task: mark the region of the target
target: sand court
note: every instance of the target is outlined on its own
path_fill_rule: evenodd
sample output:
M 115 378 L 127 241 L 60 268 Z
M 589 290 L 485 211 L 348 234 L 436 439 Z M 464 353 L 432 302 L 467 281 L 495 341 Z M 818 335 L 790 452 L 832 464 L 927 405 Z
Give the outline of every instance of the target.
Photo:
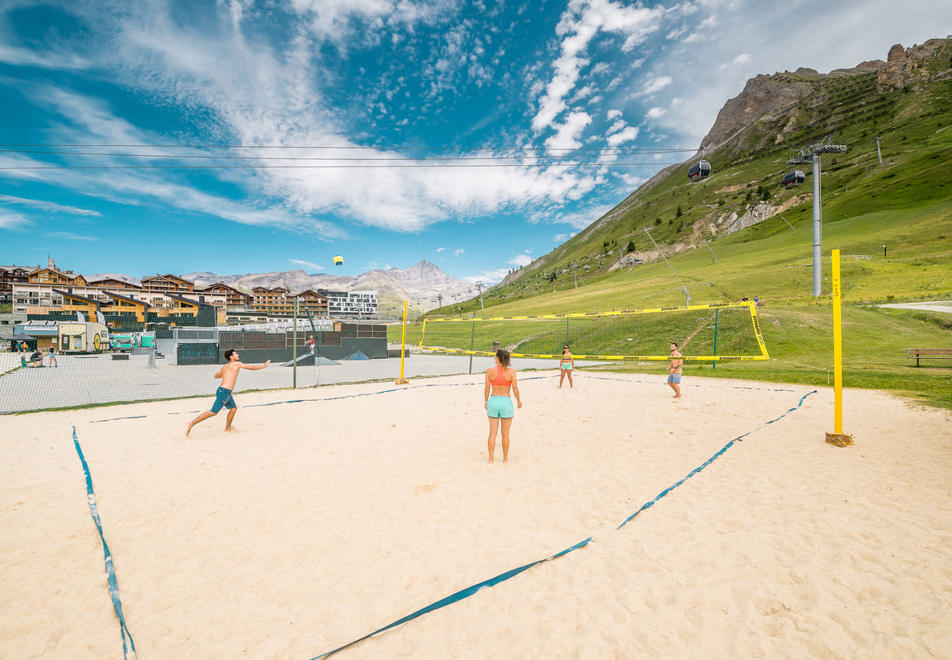
M 487 426 L 478 376 L 415 380 L 406 388 L 378 383 L 241 394 L 235 432 L 223 433 L 223 416 L 202 423 L 184 439 L 184 426 L 198 406 L 195 399 L 3 417 L 0 505 L 4 622 L 0 631 L 0 657 L 119 657 L 123 651 L 118 622 L 106 588 L 102 548 L 87 505 L 83 473 L 72 443 L 73 424 L 90 467 L 106 539 L 115 559 L 123 609 L 140 658 L 310 658 L 348 643 L 448 595 L 592 537 L 589 545 L 339 652 L 351 658 L 610 657 L 937 656 L 952 645 L 952 453 L 952 423 L 945 413 L 915 408 L 882 392 L 847 391 L 845 425 L 858 444 L 840 450 L 822 442 L 832 423 L 832 391 L 791 385 L 685 378 L 683 401 L 674 402 L 662 376 L 578 373 L 576 390 L 558 389 L 555 372 L 519 374 L 524 407 L 516 412 L 509 464 L 486 464 Z M 621 522 L 742 434 L 753 432 L 620 529 Z

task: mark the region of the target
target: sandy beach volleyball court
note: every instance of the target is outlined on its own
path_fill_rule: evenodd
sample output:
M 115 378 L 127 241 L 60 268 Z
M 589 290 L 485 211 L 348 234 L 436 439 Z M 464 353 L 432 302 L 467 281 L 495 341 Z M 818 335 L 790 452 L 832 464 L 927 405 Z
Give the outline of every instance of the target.
M 814 388 L 687 377 L 678 403 L 660 376 L 578 373 L 576 390 L 557 389 L 558 375 L 555 371 L 519 374 L 524 407 L 516 413 L 509 464 L 487 464 L 481 376 L 416 379 L 406 388 L 377 383 L 241 394 L 235 433 L 224 434 L 221 415 L 183 436 L 185 422 L 213 401 L 194 399 L 2 417 L 0 439 L 1 658 L 121 658 L 120 627 L 107 590 L 100 539 L 90 516 L 83 472 L 72 443 L 73 424 L 89 465 L 106 539 L 114 556 L 123 609 L 140 658 L 311 658 L 361 637 L 449 594 L 592 537 L 590 545 L 340 652 L 340 658 L 942 657 L 952 646 L 952 422 L 945 412 L 915 407 L 881 392 L 846 390 L 844 428 L 857 436 L 854 447 L 834 448 L 823 441 L 832 424 L 832 390 L 822 389 L 776 422 Z M 755 431 L 620 529 L 618 524 L 737 437 Z M 254 405 L 303 398 L 301 404 Z

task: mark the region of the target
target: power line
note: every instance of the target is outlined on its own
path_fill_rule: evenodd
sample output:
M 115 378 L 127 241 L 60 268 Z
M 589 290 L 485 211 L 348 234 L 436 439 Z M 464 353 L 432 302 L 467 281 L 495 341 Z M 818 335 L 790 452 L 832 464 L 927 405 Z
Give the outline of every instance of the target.
M 530 165 L 519 163 L 467 163 L 463 164 L 445 163 L 424 162 L 399 165 L 381 164 L 324 164 L 302 165 L 133 165 L 78 165 L 0 166 L 0 170 L 9 171 L 32 170 L 101 170 L 124 169 L 155 169 L 216 170 L 239 169 L 257 170 L 262 169 L 340 169 L 363 168 L 367 169 L 384 168 L 478 168 L 533 167 L 538 168 L 561 167 L 619 167 L 677 165 L 677 162 L 625 162 L 609 161 L 575 162 L 565 163 L 553 162 Z
M 0 148 L 149 148 L 176 149 L 299 149 L 328 150 L 375 150 L 404 151 L 477 151 L 490 150 L 499 151 L 540 150 L 524 146 L 502 147 L 479 149 L 447 146 L 397 145 L 388 146 L 336 145 L 269 145 L 227 144 L 223 145 L 209 144 L 192 144 L 180 145 L 176 144 L 118 143 L 33 143 L 29 144 L 0 144 Z M 682 152 L 695 153 L 697 148 L 659 148 L 613 147 L 608 149 L 620 153 L 671 153 Z M 582 147 L 546 148 L 547 152 L 607 151 L 598 147 Z
M 458 161 L 466 160 L 481 161 L 493 161 L 497 160 L 514 161 L 537 160 L 553 160 L 553 156 L 516 155 L 508 156 L 461 156 L 411 157 L 352 157 L 330 156 L 253 156 L 192 154 L 149 154 L 114 152 L 91 152 L 27 150 L 0 148 L 0 153 L 34 154 L 39 155 L 61 155 L 91 157 L 114 157 L 168 159 L 240 160 L 270 161 L 274 160 L 285 161 L 358 161 L 389 162 Z M 599 155 L 627 155 L 622 153 L 602 152 Z

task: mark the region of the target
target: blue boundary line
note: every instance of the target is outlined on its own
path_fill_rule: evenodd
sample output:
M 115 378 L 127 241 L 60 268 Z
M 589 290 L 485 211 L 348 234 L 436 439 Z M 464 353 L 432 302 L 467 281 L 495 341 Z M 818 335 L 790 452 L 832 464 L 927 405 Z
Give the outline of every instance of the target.
M 801 407 L 805 399 L 811 395 L 817 393 L 816 389 L 803 395 L 796 406 L 789 409 L 779 416 L 762 424 L 753 430 L 745 433 L 731 440 L 713 455 L 691 471 L 684 477 L 662 491 L 627 518 L 617 527 L 616 531 L 620 529 L 643 511 L 651 507 L 669 493 L 700 472 L 727 451 L 731 446 L 768 425 L 778 421 L 790 413 L 795 411 Z
M 423 615 L 469 597 L 484 588 L 489 588 L 510 579 L 534 566 L 558 558 L 587 545 L 594 540 L 590 537 L 553 555 L 510 570 L 489 579 L 465 588 L 372 632 L 335 649 L 314 657 L 310 660 L 319 660 Z M 136 650 L 122 613 L 119 591 L 111 554 L 103 534 L 88 466 L 82 453 L 74 425 L 73 430 L 74 443 L 85 472 L 91 513 L 96 524 L 103 544 L 107 577 L 114 606 L 120 621 L 123 643 L 124 656 L 128 659 L 127 635 L 134 659 Z M 668 487 L 622 522 L 615 530 L 619 530 L 643 511 L 651 507 L 672 491 L 704 469 L 736 443 L 768 425 L 776 422 L 800 408 L 807 397 L 818 392 L 813 390 L 802 396 L 798 403 L 779 416 L 733 439 L 683 478 Z M 330 401 L 383 394 L 412 389 L 431 387 L 473 386 L 473 383 L 431 383 L 408 388 L 390 388 L 374 392 L 345 395 L 320 399 L 301 399 L 255 404 L 245 407 L 257 407 L 301 403 Z M 757 388 L 746 386 L 730 386 L 736 389 L 766 389 L 770 391 L 793 391 L 786 389 Z M 149 417 L 142 415 L 101 420 L 94 420 L 100 422 Z M 632 381 L 595 376 L 594 378 L 624 383 Z M 523 380 L 554 378 L 554 376 L 535 376 Z
M 536 565 L 562 556 L 587 545 L 595 539 L 590 537 L 554 555 L 502 573 L 490 579 L 468 587 L 416 611 L 394 622 L 339 647 L 309 659 L 316 660 L 327 657 L 378 634 L 410 621 L 422 615 L 444 607 L 475 594 L 481 589 L 494 586 L 515 576 Z M 801 407 L 805 399 L 818 391 L 813 390 L 802 396 L 798 403 L 779 416 L 732 440 L 682 479 L 664 490 L 630 516 L 617 527 L 616 532 L 643 511 L 651 507 L 670 492 L 702 470 L 727 451 L 731 446 L 768 425 L 778 421 Z
M 75 426 L 73 426 L 73 437 L 74 445 L 84 471 L 87 491 L 87 495 L 90 512 L 99 534 L 104 552 L 104 563 L 108 586 L 113 605 L 119 620 L 123 646 L 124 658 L 135 658 L 136 654 L 134 642 L 131 633 L 128 628 L 123 614 L 115 568 L 111 552 L 105 539 L 94 491 L 92 480 L 89 468 L 79 443 Z
M 266 407 L 278 405 L 305 403 L 316 403 L 377 395 L 415 389 L 435 387 L 472 387 L 477 385 L 481 386 L 481 383 L 430 383 L 416 386 L 390 388 L 373 392 L 360 393 L 315 399 L 296 399 L 246 405 L 242 408 Z M 92 420 L 87 423 L 99 423 L 146 418 L 152 415 L 134 415 L 102 419 L 98 420 Z M 520 382 L 539 379 L 556 378 L 552 376 L 534 376 L 522 378 Z M 202 411 L 195 410 L 191 411 L 181 411 L 166 413 L 169 415 L 188 414 Z M 348 385 L 347 382 L 334 385 Z M 145 400 L 139 403 L 147 403 L 151 401 Z
M 390 388 L 373 392 L 344 395 L 317 399 L 296 399 L 256 404 L 250 404 L 242 407 L 249 408 L 302 403 L 314 403 L 377 395 L 415 389 L 434 387 L 474 387 L 479 383 L 429 383 L 427 384 L 405 387 Z M 92 420 L 87 423 L 100 423 L 147 418 L 152 415 L 134 415 Z M 620 383 L 634 382 L 643 384 L 656 382 L 645 380 L 624 380 L 586 374 L 586 379 L 601 380 Z M 795 392 L 796 390 L 785 388 L 769 388 L 729 385 L 730 389 L 756 390 L 780 392 Z M 556 378 L 555 376 L 538 376 L 524 377 L 522 381 Z M 202 412 L 198 410 L 191 411 L 181 411 L 166 413 L 170 415 L 187 414 Z M 339 383 L 333 385 L 347 385 L 350 383 Z M 139 403 L 148 403 L 150 400 L 144 400 Z
M 390 624 L 332 650 L 311 658 L 311 660 L 318 660 L 354 645 L 375 635 L 410 621 L 429 612 L 445 607 L 455 602 L 468 598 L 484 588 L 490 588 L 519 574 L 537 565 L 558 558 L 587 545 L 594 539 L 590 537 L 553 555 L 510 570 L 461 590 L 414 612 Z

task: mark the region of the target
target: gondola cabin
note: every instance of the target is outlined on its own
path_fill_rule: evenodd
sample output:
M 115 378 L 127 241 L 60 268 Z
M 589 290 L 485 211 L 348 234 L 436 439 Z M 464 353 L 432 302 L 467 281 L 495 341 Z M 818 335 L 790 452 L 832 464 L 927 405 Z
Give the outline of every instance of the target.
M 688 174 L 690 181 L 698 181 L 708 177 L 711 172 L 711 166 L 709 162 L 705 160 L 700 160 L 692 165 L 689 170 Z
M 805 182 L 805 175 L 803 171 L 795 170 L 784 175 L 782 179 L 782 185 L 786 188 L 790 188 L 801 185 Z

